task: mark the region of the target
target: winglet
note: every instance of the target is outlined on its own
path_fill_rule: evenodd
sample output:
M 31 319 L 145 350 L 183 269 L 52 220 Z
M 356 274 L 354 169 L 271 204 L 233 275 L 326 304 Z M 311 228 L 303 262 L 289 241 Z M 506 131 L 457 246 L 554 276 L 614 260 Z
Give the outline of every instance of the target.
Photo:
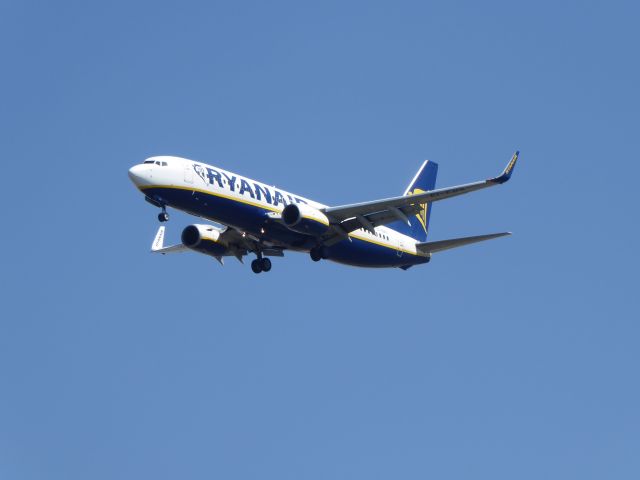
M 159 253 L 163 255 L 170 253 L 177 253 L 191 250 L 181 243 L 174 245 L 169 246 L 165 246 L 164 243 L 165 226 L 160 226 L 157 232 L 153 242 L 151 246 L 151 253 Z
M 510 179 L 518 159 L 519 155 L 519 151 L 516 151 L 509 162 L 506 167 L 503 171 L 501 175 L 493 179 L 493 182 L 501 184 L 506 182 Z
M 154 252 L 158 251 L 163 249 L 164 244 L 164 240 L 165 226 L 160 226 L 152 244 L 151 251 Z

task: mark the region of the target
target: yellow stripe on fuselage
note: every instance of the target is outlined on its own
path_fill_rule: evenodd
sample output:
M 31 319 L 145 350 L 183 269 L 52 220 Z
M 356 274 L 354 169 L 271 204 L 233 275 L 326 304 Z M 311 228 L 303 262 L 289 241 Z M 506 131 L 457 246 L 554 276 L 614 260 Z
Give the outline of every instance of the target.
M 148 185 L 150 186 L 138 187 L 141 191 L 154 188 L 169 189 L 174 189 L 197 192 L 223 198 L 257 207 L 267 210 L 269 210 L 280 213 L 281 210 L 273 206 L 267 205 L 253 201 L 247 200 L 224 194 L 219 192 L 200 189 L 192 187 L 157 185 Z
M 408 254 L 416 256 L 427 256 L 418 252 L 414 252 L 398 246 L 387 244 L 381 242 L 352 232 L 348 234 L 349 236 L 366 242 L 371 243 L 388 248 L 395 251 L 401 251 Z

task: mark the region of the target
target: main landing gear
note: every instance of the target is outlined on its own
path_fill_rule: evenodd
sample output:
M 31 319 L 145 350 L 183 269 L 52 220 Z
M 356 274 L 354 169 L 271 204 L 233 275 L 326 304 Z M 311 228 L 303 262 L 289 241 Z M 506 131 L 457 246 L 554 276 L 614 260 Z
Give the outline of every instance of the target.
M 320 261 L 322 259 L 327 259 L 328 257 L 328 253 L 326 247 L 322 246 L 318 246 L 313 248 L 310 250 L 310 256 L 313 261 L 316 262 Z
M 163 205 L 162 208 L 162 212 L 158 214 L 158 220 L 161 222 L 167 222 L 169 219 L 169 215 L 166 210 L 166 206 Z
M 272 263 L 270 259 L 260 255 L 255 259 L 251 263 L 251 268 L 253 272 L 257 274 L 263 272 L 269 272 L 272 267 Z

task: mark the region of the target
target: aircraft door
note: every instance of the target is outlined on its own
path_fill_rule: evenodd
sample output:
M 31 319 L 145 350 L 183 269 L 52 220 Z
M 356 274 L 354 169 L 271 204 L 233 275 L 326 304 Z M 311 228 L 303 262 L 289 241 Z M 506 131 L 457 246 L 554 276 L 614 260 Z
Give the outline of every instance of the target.
M 193 183 L 193 169 L 191 164 L 187 163 L 184 167 L 184 181 L 187 183 Z

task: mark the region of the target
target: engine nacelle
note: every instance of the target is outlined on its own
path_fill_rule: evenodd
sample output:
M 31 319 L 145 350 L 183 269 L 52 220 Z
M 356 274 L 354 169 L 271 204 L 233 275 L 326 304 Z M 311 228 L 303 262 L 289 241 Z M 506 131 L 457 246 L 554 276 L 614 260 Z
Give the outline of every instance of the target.
M 282 213 L 282 219 L 285 225 L 291 230 L 301 233 L 315 236 L 324 234 L 329 228 L 329 218 L 317 209 L 305 204 L 289 204 L 284 209 Z
M 220 238 L 223 231 L 211 225 L 194 224 L 186 227 L 183 231 L 181 237 L 182 242 L 186 247 L 204 254 L 217 257 L 224 255 L 227 251 L 227 246 L 220 242 Z

